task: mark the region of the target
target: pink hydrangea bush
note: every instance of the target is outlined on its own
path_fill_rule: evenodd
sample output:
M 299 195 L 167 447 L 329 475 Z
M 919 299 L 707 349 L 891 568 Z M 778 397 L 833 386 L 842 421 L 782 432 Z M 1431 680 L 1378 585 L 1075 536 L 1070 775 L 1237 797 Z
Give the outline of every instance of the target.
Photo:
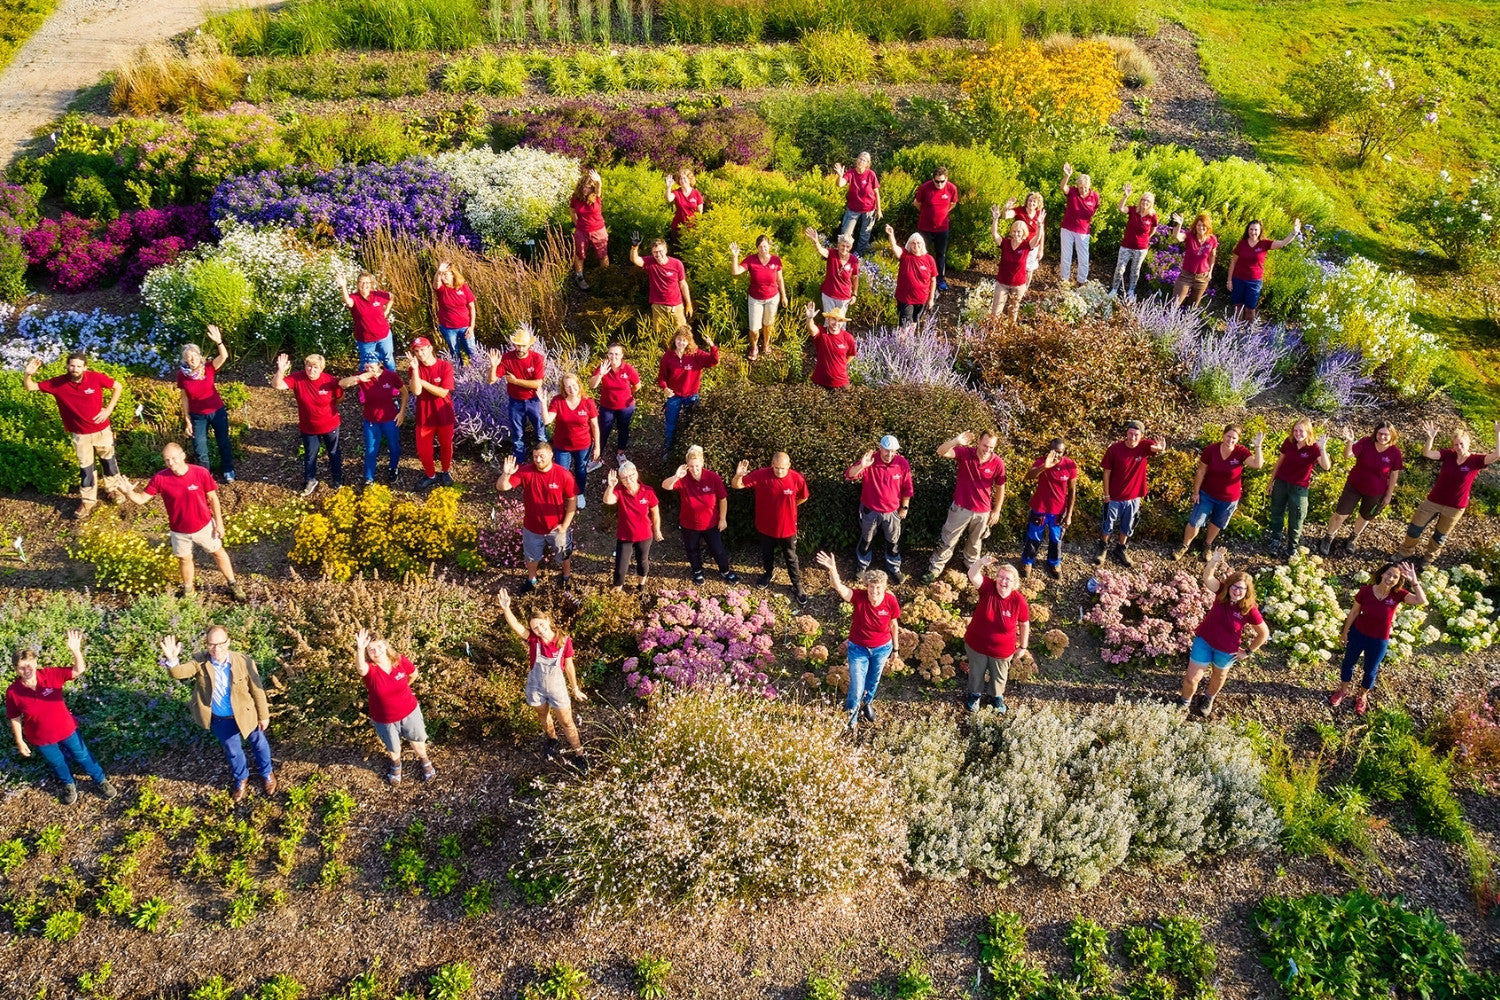
M 1179 658 L 1190 650 L 1194 631 L 1211 604 L 1212 596 L 1204 590 L 1195 576 L 1178 569 L 1166 580 L 1153 580 L 1147 572 L 1099 570 L 1095 575 L 1097 604 L 1084 615 L 1084 622 L 1100 629 L 1103 635 L 1101 659 L 1115 668 Z
M 639 656 L 626 659 L 623 666 L 628 687 L 637 696 L 645 699 L 665 686 L 684 689 L 705 688 L 721 684 L 771 699 L 779 695 L 767 672 L 774 666 L 773 644 L 778 619 L 767 600 L 753 601 L 747 589 L 731 589 L 723 599 L 688 590 L 662 592 L 645 619 L 637 622 Z

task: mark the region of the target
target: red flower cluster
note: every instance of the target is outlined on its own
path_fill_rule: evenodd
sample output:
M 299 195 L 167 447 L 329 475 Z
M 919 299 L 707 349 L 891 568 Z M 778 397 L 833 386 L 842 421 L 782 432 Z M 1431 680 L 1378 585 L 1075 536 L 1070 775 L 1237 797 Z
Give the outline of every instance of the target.
M 216 236 L 205 204 L 130 211 L 109 222 L 85 219 L 65 212 L 60 220 L 45 219 L 21 236 L 29 264 L 44 267 L 57 291 L 78 292 L 106 286 L 118 280 L 127 291 L 136 291 L 147 272 L 153 267 L 174 262 L 181 253 Z

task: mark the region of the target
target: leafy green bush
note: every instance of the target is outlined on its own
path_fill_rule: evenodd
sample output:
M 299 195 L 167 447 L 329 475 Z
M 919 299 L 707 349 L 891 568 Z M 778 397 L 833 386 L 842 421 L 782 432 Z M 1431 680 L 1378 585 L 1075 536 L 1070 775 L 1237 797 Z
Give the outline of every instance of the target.
M 84 174 L 72 178 L 69 182 L 64 195 L 64 205 L 76 214 L 89 219 L 111 220 L 119 216 L 119 210 L 114 198 L 103 181 L 94 175 Z
M 1442 345 L 1434 335 L 1421 329 L 1410 319 L 1417 297 L 1415 281 L 1405 274 L 1383 270 L 1367 258 L 1355 256 L 1316 283 L 1303 307 L 1304 335 L 1309 345 L 1326 353 L 1342 347 L 1361 351 L 1367 372 L 1372 372 L 1404 398 L 1421 398 L 1433 392 L 1432 376 L 1443 356 Z
M 1413 226 L 1421 238 L 1434 247 L 1453 264 L 1468 272 L 1500 260 L 1500 167 L 1492 167 L 1487 171 L 1474 175 L 1466 184 L 1443 169 L 1432 176 L 1425 185 L 1414 188 L 1408 194 L 1399 216 L 1401 220 Z
M 937 167 L 947 167 L 949 180 L 959 188 L 961 199 L 950 215 L 950 232 L 954 250 L 967 250 L 980 257 L 993 257 L 997 252 L 991 233 L 991 205 L 1003 205 L 1007 199 L 1016 198 L 1018 205 L 1024 201 L 1025 192 L 1021 188 L 1018 165 L 981 147 L 963 147 L 935 144 L 922 144 L 899 149 L 892 158 L 892 163 L 919 183 L 929 180 Z M 899 230 L 904 231 L 916 228 L 916 215 L 909 203 L 899 206 L 888 201 L 886 205 L 888 218 L 901 211 Z
M 807 67 L 808 77 L 811 83 L 838 85 L 868 82 L 875 74 L 875 54 L 866 41 L 847 28 L 839 30 L 821 29 L 804 35 L 800 42 Z
M 780 162 L 782 169 L 806 169 L 810 167 L 826 170 L 835 162 L 851 163 L 860 150 L 870 151 L 875 159 L 875 167 L 883 178 L 885 156 L 905 142 L 900 119 L 890 98 L 880 91 L 868 93 L 850 90 L 769 97 L 762 102 L 762 111 L 775 132 L 792 143 L 800 155 L 792 162 Z
M 319 115 L 299 115 L 283 127 L 283 140 L 296 163 L 310 163 L 327 169 L 339 163 L 360 164 L 369 162 L 394 163 L 431 151 L 431 145 L 421 133 L 410 127 L 410 116 L 397 112 L 365 109 L 359 113 L 337 112 Z

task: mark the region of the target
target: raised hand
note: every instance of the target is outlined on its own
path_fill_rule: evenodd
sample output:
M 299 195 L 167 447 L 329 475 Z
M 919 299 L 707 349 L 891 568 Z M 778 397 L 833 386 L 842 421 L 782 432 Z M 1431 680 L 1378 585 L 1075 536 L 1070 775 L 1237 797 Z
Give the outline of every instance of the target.
M 75 653 L 81 653 L 84 639 L 84 631 L 76 628 L 67 630 L 66 641 L 68 649 Z
M 498 368 L 503 358 L 503 353 L 499 350 L 495 348 L 490 348 L 487 352 L 487 356 L 492 368 Z
M 512 606 L 512 599 L 507 589 L 501 588 L 497 594 L 496 601 L 503 611 L 510 611 Z
M 1252 437 L 1252 446 L 1257 449 L 1262 446 L 1265 436 L 1264 431 L 1259 431 Z
M 731 242 L 729 247 L 732 257 L 738 260 L 740 256 L 739 246 L 737 242 Z
M 834 174 L 842 176 L 845 171 L 842 162 L 835 162 L 832 166 L 832 170 Z
M 180 661 L 182 646 L 179 640 L 173 635 L 168 635 L 160 641 L 159 646 L 164 657 L 169 660 L 176 662 Z
M 28 375 L 34 376 L 40 368 L 42 364 L 41 359 L 37 357 L 31 357 L 26 362 L 24 368 L 24 372 Z
M 1415 584 L 1418 580 L 1418 575 L 1414 565 L 1410 562 L 1401 562 L 1398 567 L 1404 579 Z
M 1065 162 L 1063 165 L 1062 170 L 1064 177 L 1072 176 L 1073 170 L 1072 162 Z
M 590 169 L 588 173 L 589 180 L 596 182 L 601 182 L 601 177 L 598 171 L 594 169 Z
M 805 229 L 804 234 L 810 239 L 815 241 L 815 242 L 819 240 L 819 236 L 815 227 L 810 226 Z
M 1179 212 L 1173 212 L 1170 217 L 1170 221 L 1177 226 L 1181 226 L 1184 220 L 1182 214 Z
M 895 231 L 892 225 L 887 224 L 884 228 L 885 233 L 893 239 L 895 235 Z
M 1300 218 L 1295 218 L 1293 224 L 1293 230 L 1294 234 L 1300 235 L 1302 231 L 1302 224 Z
M 804 305 L 804 311 L 806 318 L 810 321 L 816 317 L 818 310 L 816 304 L 809 302 Z
M 998 205 L 991 204 L 991 213 L 992 221 L 998 221 L 1002 215 L 1002 208 Z M 1007 208 L 1011 207 L 1008 203 Z
M 750 463 L 746 460 L 742 460 L 738 462 L 736 469 L 736 477 L 742 478 L 750 472 Z
M 674 474 L 675 478 L 680 480 L 686 478 L 689 473 L 687 466 L 684 464 L 679 466 Z
M 975 433 L 969 430 L 965 430 L 957 435 L 955 439 L 960 445 L 967 447 L 973 445 L 975 440 Z
M 219 327 L 213 324 L 209 324 L 206 329 L 207 335 L 210 341 L 215 344 L 222 344 L 222 335 Z
M 836 558 L 832 553 L 825 551 L 821 551 L 815 554 L 815 563 L 832 573 L 836 571 Z
M 868 468 L 873 465 L 874 459 L 874 450 L 869 450 L 861 458 L 860 463 L 863 468 Z
M 1437 426 L 1431 421 L 1424 421 L 1421 426 L 1428 440 L 1431 441 L 1437 436 Z
M 418 366 L 417 358 L 415 356 L 410 350 L 404 353 L 404 358 L 413 371 L 417 370 Z
M 276 363 L 277 371 L 283 376 L 290 371 L 291 363 L 289 356 L 284 353 L 277 355 Z
M 630 242 L 632 247 L 639 247 L 642 241 L 642 236 L 639 230 L 633 230 L 630 235 Z
M 1353 429 L 1346 425 L 1340 428 L 1340 434 L 1344 441 L 1352 444 L 1356 439 Z
M 1326 451 L 1326 449 L 1328 438 L 1326 433 L 1316 438 L 1316 444 L 1320 450 Z
M 617 472 L 615 469 L 609 469 L 607 475 L 607 485 L 611 490 L 618 484 L 619 480 Z
M 513 476 L 516 472 L 518 468 L 517 462 L 514 455 L 506 455 L 502 463 L 502 470 L 506 476 Z
M 1131 182 L 1127 181 L 1122 185 L 1122 190 L 1124 195 L 1128 196 L 1132 191 L 1132 186 Z

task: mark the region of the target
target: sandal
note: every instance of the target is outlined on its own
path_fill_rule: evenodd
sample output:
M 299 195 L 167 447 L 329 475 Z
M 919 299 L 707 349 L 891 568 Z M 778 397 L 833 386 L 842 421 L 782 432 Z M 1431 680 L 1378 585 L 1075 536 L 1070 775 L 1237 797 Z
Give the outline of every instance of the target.
M 424 758 L 421 760 L 422 772 L 422 777 L 424 782 L 429 782 L 435 779 L 437 773 L 434 767 L 428 759 Z
M 388 782 L 393 785 L 399 784 L 402 779 L 402 763 L 398 761 L 390 764 L 387 776 Z

